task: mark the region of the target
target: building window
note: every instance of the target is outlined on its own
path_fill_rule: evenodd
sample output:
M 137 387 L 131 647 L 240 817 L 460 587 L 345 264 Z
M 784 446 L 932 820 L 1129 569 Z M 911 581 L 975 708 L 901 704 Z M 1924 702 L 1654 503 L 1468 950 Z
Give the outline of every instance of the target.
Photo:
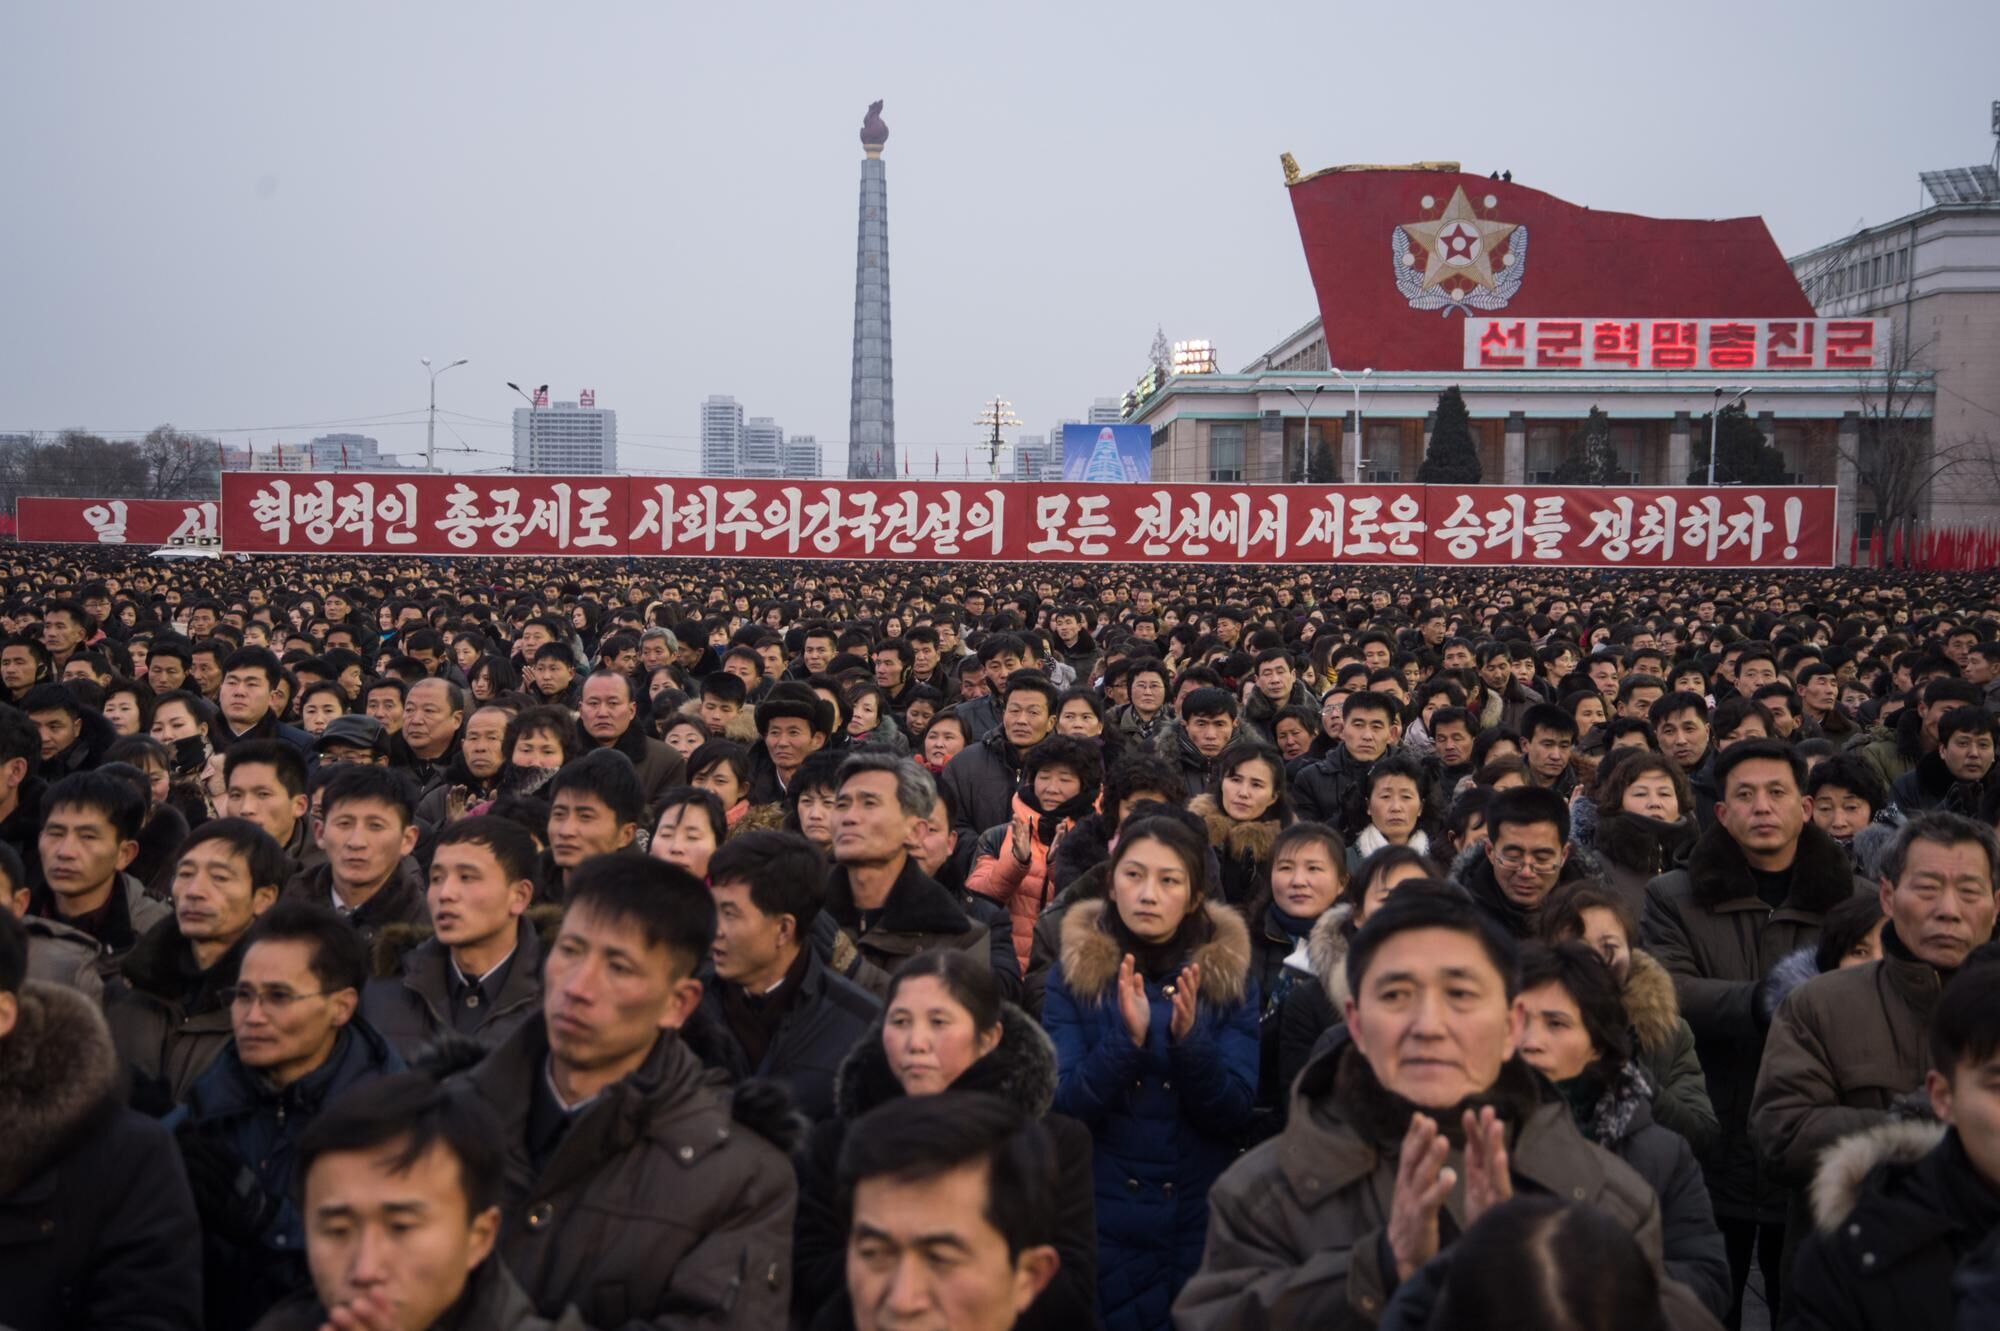
M 1525 454 L 1526 482 L 1531 483 L 1548 483 L 1553 481 L 1555 473 L 1562 463 L 1564 455 L 1563 428 L 1554 424 L 1535 424 L 1528 427 Z
M 1237 483 L 1242 481 L 1244 468 L 1245 428 L 1241 423 L 1218 424 L 1209 427 L 1209 481 L 1215 483 Z

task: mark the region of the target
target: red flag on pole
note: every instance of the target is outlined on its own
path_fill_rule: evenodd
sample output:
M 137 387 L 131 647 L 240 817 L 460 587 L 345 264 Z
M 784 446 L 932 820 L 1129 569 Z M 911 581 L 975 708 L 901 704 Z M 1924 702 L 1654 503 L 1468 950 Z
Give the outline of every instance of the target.
M 1893 533 L 1891 548 L 1888 555 L 1889 567 L 1894 568 L 1900 566 L 1902 554 L 1902 529 L 1899 524 Z
M 1859 549 L 1858 542 L 1858 526 L 1850 530 L 1850 544 L 1848 554 L 1848 566 L 1853 567 L 1858 565 L 1858 553 Z

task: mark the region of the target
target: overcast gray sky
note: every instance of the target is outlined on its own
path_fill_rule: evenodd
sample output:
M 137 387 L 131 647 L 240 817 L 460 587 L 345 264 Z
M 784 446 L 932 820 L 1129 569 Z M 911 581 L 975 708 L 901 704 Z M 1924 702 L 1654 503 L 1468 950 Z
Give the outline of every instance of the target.
M 267 447 L 357 419 L 391 451 L 422 451 L 423 356 L 472 360 L 440 379 L 440 407 L 498 423 L 517 403 L 502 382 L 548 383 L 559 400 L 588 385 L 618 414 L 627 471 L 691 470 L 698 402 L 720 392 L 826 445 L 830 470 L 845 464 L 860 122 L 869 100 L 885 97 L 898 437 L 928 474 L 933 447 L 954 467 L 983 399 L 1002 394 L 1036 431 L 1130 386 L 1158 324 L 1172 338 L 1211 337 L 1234 370 L 1315 312 L 1277 157 L 1290 150 L 1304 167 L 1449 157 L 1595 207 L 1680 217 L 1761 214 L 1789 253 L 1918 206 L 1918 170 L 1986 161 L 2000 6 L 1989 1 L 1582 3 L 987 4 L 339 3 L 9 3 L 0 6 L 0 182 L 0 429 L 140 431 L 163 420 Z M 506 430 L 461 419 L 438 435 L 453 470 L 502 465 Z

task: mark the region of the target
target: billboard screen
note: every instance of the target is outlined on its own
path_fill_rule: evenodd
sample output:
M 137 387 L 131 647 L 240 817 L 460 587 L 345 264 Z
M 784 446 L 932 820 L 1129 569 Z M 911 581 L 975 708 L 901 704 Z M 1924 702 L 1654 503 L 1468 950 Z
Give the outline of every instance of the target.
M 1111 484 L 1116 483 L 1149 483 L 1151 479 L 1151 429 L 1144 425 L 1092 425 L 1071 423 L 1063 426 L 1063 453 L 1062 480 L 1067 483 Z
M 221 521 L 223 544 L 229 552 L 276 553 L 652 556 L 1013 561 L 1094 559 L 1266 564 L 1421 563 L 1437 566 L 1820 568 L 1834 563 L 1836 506 L 1832 487 L 1587 487 L 1419 485 L 1144 485 L 721 480 L 703 478 L 224 473 Z

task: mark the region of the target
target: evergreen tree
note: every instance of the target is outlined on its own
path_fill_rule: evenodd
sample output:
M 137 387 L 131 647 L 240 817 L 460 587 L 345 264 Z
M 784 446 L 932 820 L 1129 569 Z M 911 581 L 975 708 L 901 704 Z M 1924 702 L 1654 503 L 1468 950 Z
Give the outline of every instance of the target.
M 1340 481 L 1338 465 L 1323 433 L 1315 432 L 1316 441 L 1308 453 L 1306 481 L 1310 484 L 1331 484 Z
M 1477 447 L 1472 434 L 1469 416 L 1459 387 L 1454 385 L 1439 395 L 1432 434 L 1419 475 L 1421 482 L 1441 484 L 1478 484 L 1482 474 Z
M 1554 475 L 1557 484 L 1598 486 L 1616 484 L 1620 478 L 1620 470 L 1608 415 L 1594 404 L 1586 421 L 1571 440 L 1569 453 Z
M 1720 485 L 1759 485 L 1782 484 L 1788 472 L 1782 453 L 1768 442 L 1761 428 L 1740 403 L 1722 409 L 1719 424 L 1719 446 L 1717 450 L 1716 483 Z M 1712 426 L 1710 417 L 1704 416 L 1699 422 L 1692 449 L 1694 463 L 1686 483 L 1700 485 L 1707 482 L 1709 448 Z

